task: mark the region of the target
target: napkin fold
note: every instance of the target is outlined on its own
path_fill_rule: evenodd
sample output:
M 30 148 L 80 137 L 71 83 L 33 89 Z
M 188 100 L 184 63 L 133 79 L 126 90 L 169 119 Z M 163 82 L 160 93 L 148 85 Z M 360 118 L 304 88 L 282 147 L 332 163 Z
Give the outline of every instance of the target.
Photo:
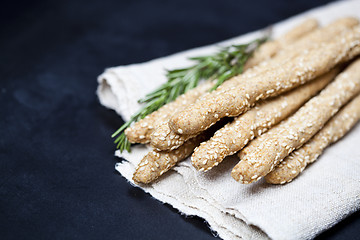
M 245 185 L 240 184 L 231 178 L 230 171 L 237 162 L 236 157 L 228 157 L 217 167 L 205 173 L 196 171 L 191 164 L 190 159 L 183 161 L 155 182 L 149 185 L 138 186 L 160 201 L 171 205 L 186 215 L 196 215 L 203 218 L 208 222 L 211 229 L 224 239 L 310 239 L 332 226 L 348 215 L 360 209 L 360 150 L 358 146 L 360 142 L 360 126 L 359 124 L 341 140 L 327 149 L 317 162 L 313 163 L 296 179 L 290 184 L 279 186 L 269 185 L 263 180 L 253 184 Z M 122 116 L 125 121 L 141 107 L 136 101 L 167 80 L 164 70 L 185 67 L 189 65 L 188 57 L 205 55 L 214 51 L 220 46 L 249 41 L 259 36 L 261 32 L 257 31 L 213 45 L 195 49 L 139 64 L 109 68 L 103 74 L 99 76 L 97 94 L 102 105 L 115 111 Z M 308 17 L 313 17 L 319 20 L 321 24 L 326 24 L 340 17 L 353 16 L 360 18 L 360 1 L 340 1 L 301 14 L 274 25 L 274 37 L 285 32 Z M 127 160 L 116 164 L 115 169 L 133 185 L 132 176 L 138 163 L 149 150 L 148 146 L 134 146 L 131 153 L 115 151 L 115 155 Z

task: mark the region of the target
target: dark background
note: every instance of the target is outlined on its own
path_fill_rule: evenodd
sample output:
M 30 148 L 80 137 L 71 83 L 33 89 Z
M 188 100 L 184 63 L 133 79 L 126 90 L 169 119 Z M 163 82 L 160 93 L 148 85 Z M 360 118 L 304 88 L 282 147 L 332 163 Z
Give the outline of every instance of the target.
M 117 159 L 113 156 L 114 148 L 110 136 L 122 123 L 121 119 L 112 111 L 106 109 L 99 104 L 95 92 L 97 85 L 96 78 L 106 67 L 141 62 L 191 48 L 213 43 L 264 27 L 316 6 L 322 5 L 329 1 L 267 1 L 263 0 L 241 1 L 218 0 L 214 1 L 199 0 L 163 1 L 130 0 L 126 1 L 12 1 L 0 3 L 0 147 L 0 239 L 215 239 L 203 220 L 197 217 L 189 218 L 180 215 L 170 206 L 162 204 L 140 190 L 131 186 L 113 169 Z M 321 235 L 318 239 L 359 239 L 360 217 L 358 212 Z

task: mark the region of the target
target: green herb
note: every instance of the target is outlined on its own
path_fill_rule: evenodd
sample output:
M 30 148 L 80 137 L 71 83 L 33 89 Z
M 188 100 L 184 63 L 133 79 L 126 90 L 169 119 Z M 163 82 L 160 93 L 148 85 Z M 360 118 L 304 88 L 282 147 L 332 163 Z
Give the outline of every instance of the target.
M 216 83 L 210 91 L 214 90 L 225 81 L 234 76 L 242 73 L 246 62 L 252 55 L 257 48 L 269 38 L 269 32 L 262 37 L 246 44 L 236 45 L 222 48 L 213 55 L 189 58 L 197 63 L 192 66 L 187 68 L 172 70 L 167 70 L 167 74 L 166 74 L 168 81 L 152 92 L 148 94 L 137 102 L 145 104 L 143 108 L 133 115 L 130 120 L 122 125 L 112 136 L 112 138 L 117 137 L 114 142 L 120 151 L 127 150 L 129 153 L 131 144 L 128 140 L 123 131 L 134 122 L 136 122 L 142 119 L 149 114 L 155 111 L 164 105 L 174 100 L 180 95 L 197 86 L 200 80 L 216 80 Z

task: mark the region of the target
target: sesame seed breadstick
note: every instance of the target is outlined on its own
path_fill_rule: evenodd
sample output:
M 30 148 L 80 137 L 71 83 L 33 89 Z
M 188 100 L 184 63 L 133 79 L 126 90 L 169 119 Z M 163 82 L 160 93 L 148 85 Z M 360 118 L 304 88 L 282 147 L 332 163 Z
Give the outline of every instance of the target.
M 168 123 L 168 121 L 165 121 L 160 124 L 159 124 L 151 135 L 150 138 L 150 145 L 155 149 L 159 151 L 173 150 L 179 147 L 184 144 L 187 140 L 192 138 L 196 136 L 197 135 L 182 135 L 178 134 L 170 129 Z
M 177 149 L 172 151 L 159 151 L 153 150 L 148 153 L 141 161 L 134 173 L 133 178 L 135 182 L 148 184 L 153 181 L 172 168 L 178 162 L 183 160 L 189 156 L 193 151 L 195 147 L 199 145 L 201 141 L 205 140 L 205 134 L 201 134 L 187 141 L 181 146 Z
M 332 40 L 333 37 L 336 36 L 346 29 L 350 29 L 359 25 L 359 21 L 357 18 L 351 17 L 343 17 L 345 18 L 340 18 L 321 28 L 316 29 L 298 40 L 292 44 L 285 45 L 283 53 L 290 50 L 300 50 L 309 45 L 314 44 L 320 40 L 321 42 Z
M 204 96 L 199 99 L 201 101 L 206 101 L 212 98 L 214 94 L 221 94 L 228 89 L 235 87 L 239 82 L 244 81 L 248 81 L 249 78 L 254 78 L 255 76 L 273 69 L 276 68 L 282 67 L 285 61 L 290 61 L 294 57 L 298 55 L 305 50 L 302 50 L 307 47 L 313 47 L 316 43 L 329 41 L 340 34 L 342 32 L 352 28 L 358 25 L 359 21 L 355 18 L 351 17 L 347 17 L 338 19 L 326 26 L 322 28 L 311 31 L 304 35 L 304 37 L 299 39 L 294 40 L 295 43 L 283 44 L 284 50 L 271 59 L 267 61 L 263 61 L 259 66 L 256 66 L 247 70 L 242 74 L 232 78 L 224 83 L 216 90 L 212 94 L 208 94 Z M 196 134 L 177 134 L 185 136 L 182 138 L 187 139 Z M 290 41 L 290 37 L 287 37 L 288 40 L 283 40 L 280 38 L 275 42 L 285 42 Z M 160 145 L 153 144 L 156 148 L 166 149 L 166 147 L 161 148 Z M 265 54 L 264 59 L 269 57 Z M 288 34 L 293 36 L 296 34 Z M 169 138 L 165 140 L 168 142 Z M 292 32 L 297 30 L 291 30 Z M 170 145 L 171 148 L 174 145 Z
M 245 148 L 240 153 L 241 160 L 234 168 L 231 174 L 234 179 L 242 183 L 250 183 L 256 181 L 270 172 L 279 163 L 295 149 L 299 148 L 321 129 L 326 122 L 345 104 L 360 92 L 360 59 L 353 63 L 344 71 L 336 77 L 337 78 L 318 94 L 320 95 L 314 97 L 290 117 L 254 140 Z
M 194 102 L 200 97 L 204 98 L 204 95 L 210 95 L 208 94 L 203 94 L 214 85 L 208 87 L 200 85 L 191 91 L 179 97 L 179 99 L 174 102 L 168 104 L 128 128 L 125 132 L 130 142 L 135 143 L 149 143 L 151 138 L 152 146 L 157 149 L 164 150 L 174 149 L 182 145 L 187 140 L 194 136 L 193 134 L 185 136 L 179 136 L 179 134 L 172 133 L 166 136 L 164 141 L 164 132 L 168 132 L 168 127 L 165 126 L 167 120 L 174 112 L 179 111 Z M 316 25 L 315 24 L 315 20 L 308 20 L 302 25 L 296 27 L 284 36 L 287 40 L 283 40 L 281 36 L 276 42 L 282 42 L 282 47 L 289 47 L 284 43 L 288 41 L 290 46 L 291 36 L 297 35 L 293 32 L 297 32 L 299 36 L 303 32 L 306 39 L 310 29 L 309 25 Z M 334 33 L 336 33 L 347 26 L 354 25 L 355 20 L 351 21 L 349 20 L 345 21 L 340 19 L 331 24 L 331 28 Z M 221 89 L 227 86 L 228 87 L 236 85 L 238 81 L 229 80 L 217 89 Z M 263 51 L 263 55 L 259 54 L 256 56 L 263 59 L 269 58 L 269 54 Z M 257 69 L 249 69 L 247 74 L 253 75 L 259 70 Z M 294 38 L 294 43 L 299 40 Z M 308 25 L 307 27 L 301 27 L 304 25 Z M 152 132 L 155 134 L 151 137 Z M 267 69 L 271 66 L 267 65 Z M 159 131 L 155 130 L 159 127 Z M 170 140 L 170 146 L 168 144 Z M 313 37 L 310 42 L 314 39 Z
M 261 103 L 247 112 L 235 118 L 233 122 L 227 124 L 222 128 L 215 132 L 214 136 L 207 141 L 201 143 L 200 146 L 195 149 L 192 155 L 192 163 L 196 169 L 203 169 L 206 171 L 219 164 L 226 156 L 231 155 L 242 149 L 245 145 L 255 137 L 260 135 L 287 117 L 298 109 L 309 99 L 316 94 L 327 85 L 330 81 L 334 79 L 335 75 L 339 72 L 339 68 L 336 68 L 331 71 L 306 84 L 298 88 L 277 97 L 265 101 Z
M 213 81 L 209 81 L 204 83 L 180 96 L 176 100 L 161 107 L 161 108 L 147 116 L 143 119 L 137 122 L 133 125 L 125 130 L 125 133 L 129 141 L 133 143 L 140 143 L 144 144 L 150 142 L 150 136 L 159 123 L 163 122 L 168 120 L 171 115 L 175 112 L 181 110 L 187 106 L 193 103 L 201 96 L 208 92 L 215 83 Z
M 344 32 L 329 42 L 319 44 L 308 49 L 303 50 L 302 53 L 290 61 L 285 61 L 282 66 L 255 76 L 247 78 L 246 81 L 240 81 L 238 85 L 226 90 L 212 93 L 212 98 L 208 97 L 204 100 L 198 101 L 184 110 L 176 113 L 169 121 L 170 128 L 180 134 L 195 134 L 206 129 L 222 118 L 228 116 L 236 116 L 248 110 L 256 101 L 281 94 L 281 93 L 292 89 L 325 73 L 338 64 L 351 59 L 360 53 L 360 27 L 355 27 Z
M 317 34 L 312 34 L 311 30 L 313 30 L 317 25 L 317 21 L 313 19 L 309 19 L 302 24 L 296 27 L 275 41 L 269 42 L 267 43 L 275 43 L 283 48 L 289 47 L 298 41 L 302 34 L 303 39 L 308 39 L 307 41 L 303 41 L 302 45 L 307 44 L 313 44 L 314 40 L 319 39 L 323 41 L 327 41 L 335 36 L 346 28 L 355 26 L 359 22 L 353 18 L 343 18 L 345 19 L 340 19 L 332 23 L 323 29 L 317 30 Z M 151 139 L 150 143 L 152 147 L 158 150 L 173 150 L 180 146 L 187 140 L 195 136 L 197 134 L 188 134 L 186 135 L 175 132 L 170 129 L 166 122 L 163 122 L 159 125 L 158 125 L 151 135 Z M 281 64 L 286 59 L 290 57 L 283 53 L 282 56 L 278 57 L 271 62 L 271 64 L 261 63 L 267 67 L 265 68 L 253 68 L 248 70 L 243 74 L 243 78 L 250 76 L 252 77 L 264 70 L 267 71 L 272 66 L 281 66 Z M 238 84 L 238 79 L 231 79 L 222 84 L 217 91 L 228 88 L 233 87 Z M 266 59 L 271 57 L 270 53 L 266 51 L 259 51 L 263 54 L 257 54 L 258 58 Z M 206 96 L 203 96 L 199 99 L 203 100 L 211 96 L 211 94 L 207 94 Z M 265 46 L 266 43 L 260 47 Z M 319 33 L 323 33 L 320 36 Z M 312 35 L 309 38 L 308 35 Z
M 334 40 L 332 39 L 345 31 L 355 27 L 359 25 L 359 20 L 353 17 L 344 17 L 336 20 L 324 27 L 316 29 L 307 33 L 301 38 L 297 39 L 290 43 L 286 44 L 282 44 L 282 48 L 280 50 L 276 55 L 271 58 L 263 55 L 263 59 L 268 59 L 265 61 L 263 61 L 258 65 L 249 69 L 243 74 L 236 76 L 222 84 L 214 93 L 222 94 L 220 92 L 235 86 L 242 81 L 247 81 L 248 78 L 252 78 L 257 75 L 261 73 L 272 71 L 273 69 L 281 67 L 284 63 L 284 62 L 289 61 L 300 54 L 302 54 L 304 50 L 316 47 L 320 43 L 328 42 Z M 284 42 L 290 40 L 283 40 L 280 38 L 274 42 Z M 210 94 L 206 98 L 211 98 L 214 96 Z
M 289 31 L 285 34 L 283 36 L 281 39 L 279 39 L 280 44 L 284 46 L 288 45 L 295 41 L 303 37 L 309 33 L 312 32 L 319 27 L 319 24 L 317 20 L 312 18 L 308 18 L 300 24 Z
M 276 40 L 264 43 L 255 54 L 248 62 L 244 67 L 245 71 L 250 68 L 272 57 L 280 50 L 288 45 L 290 45 L 302 38 L 318 27 L 318 22 L 314 19 L 308 19 L 301 24 L 295 27 Z M 150 136 L 150 143 L 153 148 L 159 151 L 170 150 L 176 149 L 189 139 L 197 135 L 192 134 L 188 135 L 179 134 L 171 130 L 168 125 L 168 122 L 164 121 L 156 127 L 152 132 Z M 232 86 L 237 83 L 235 81 L 232 83 L 228 81 L 223 84 L 219 89 Z M 249 72 L 253 75 L 255 71 L 251 72 L 253 69 Z M 204 99 L 204 96 L 200 97 Z
M 292 44 L 316 29 L 319 25 L 317 20 L 311 18 L 306 20 L 300 24 L 291 29 L 286 33 L 275 40 L 266 42 L 260 46 L 258 50 L 256 51 L 251 59 L 249 59 L 244 68 L 247 69 L 257 65 L 262 62 L 275 56 L 278 52 L 288 45 Z
M 296 177 L 305 169 L 307 165 L 315 161 L 322 153 L 326 147 L 340 139 L 360 120 L 360 95 L 359 95 L 345 106 L 331 119 L 327 122 L 323 129 L 320 130 L 316 135 L 300 148 L 296 150 L 283 160 L 280 164 L 276 166 L 274 170 L 265 176 L 266 182 L 273 184 L 283 184 L 287 182 L 290 182 Z

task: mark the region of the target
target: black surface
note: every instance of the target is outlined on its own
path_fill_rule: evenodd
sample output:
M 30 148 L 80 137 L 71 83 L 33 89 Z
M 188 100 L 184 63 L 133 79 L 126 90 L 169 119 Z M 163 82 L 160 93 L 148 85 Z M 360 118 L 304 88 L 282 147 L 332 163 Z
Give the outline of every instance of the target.
M 186 218 L 168 205 L 163 205 L 140 190 L 129 185 L 113 168 L 118 159 L 113 157 L 114 147 L 109 136 L 123 122 L 115 113 L 100 106 L 95 95 L 97 85 L 96 78 L 106 67 L 141 62 L 191 48 L 213 43 L 258 29 L 327 2 L 323 1 L 231 1 L 227 0 L 207 1 L 184 0 L 180 1 L 42 1 L 3 1 L 0 6 L 1 27 L 0 32 L 0 197 L 0 239 L 215 239 L 203 220 L 198 218 Z M 320 239 L 359 239 L 360 219 L 359 214 L 355 214 L 321 235 Z

